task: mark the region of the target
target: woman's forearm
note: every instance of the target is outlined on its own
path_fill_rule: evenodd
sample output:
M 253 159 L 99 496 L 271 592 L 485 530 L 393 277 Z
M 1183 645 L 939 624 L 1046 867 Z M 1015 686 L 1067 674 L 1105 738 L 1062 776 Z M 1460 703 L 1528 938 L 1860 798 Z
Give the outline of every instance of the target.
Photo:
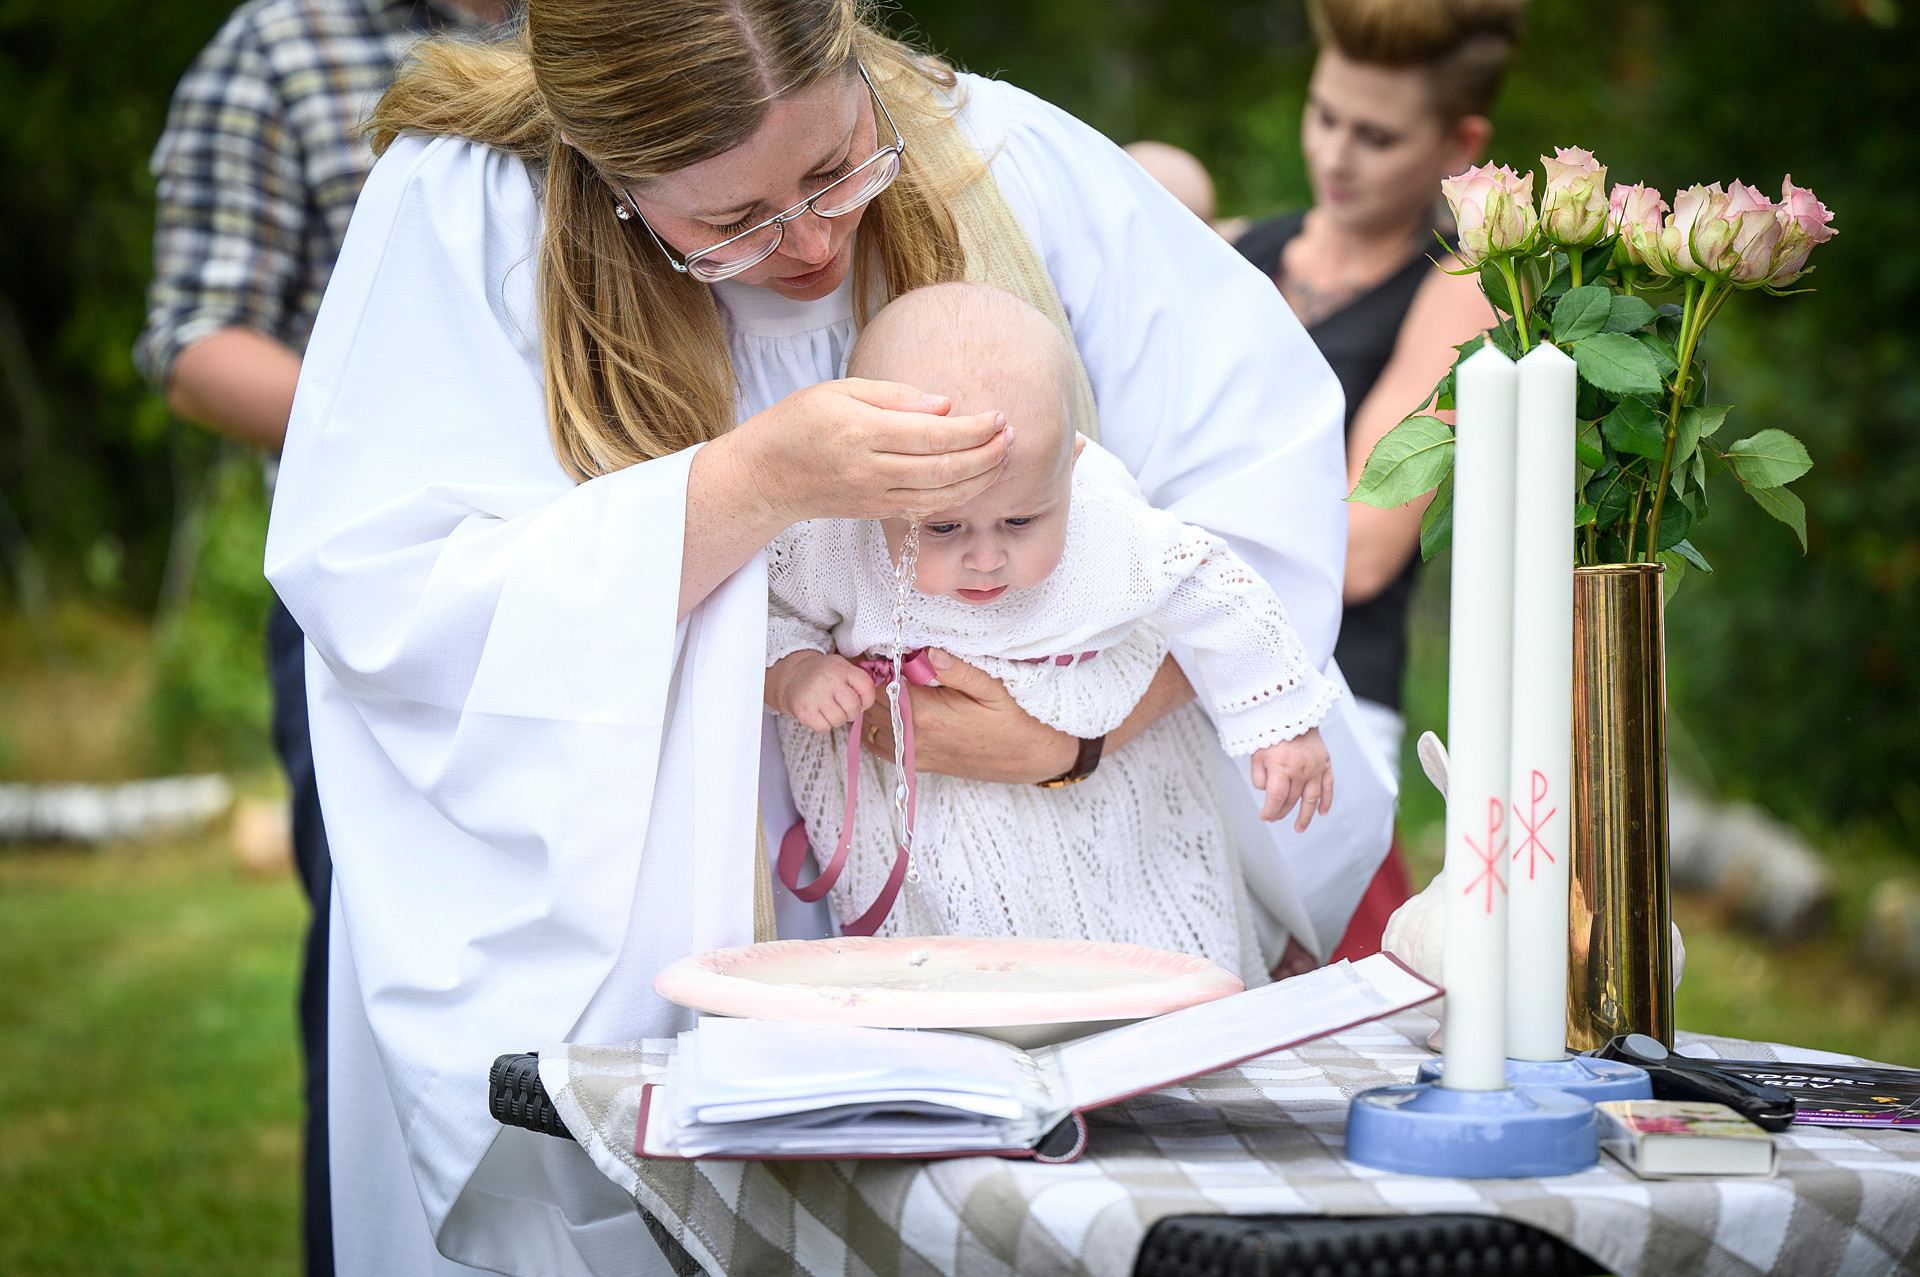
M 1349 527 L 1342 602 L 1350 606 L 1373 599 L 1399 576 L 1418 550 L 1420 522 L 1432 497 L 1428 494 L 1400 507 L 1386 511 L 1354 502 L 1348 505 Z
M 1437 382 L 1453 363 L 1456 347 L 1492 326 L 1495 317 L 1473 278 L 1434 270 L 1423 280 L 1398 333 L 1393 354 L 1357 411 L 1349 437 L 1349 491 L 1358 483 L 1371 450 L 1408 414 L 1422 409 Z M 1382 510 L 1359 504 L 1349 504 L 1349 535 L 1342 600 L 1349 605 L 1368 601 L 1396 579 L 1418 550 L 1420 521 L 1431 499 L 1430 494 L 1393 510 Z M 1452 413 L 1438 414 L 1450 423 Z
M 688 476 L 678 617 L 684 618 L 714 590 L 793 521 L 767 499 L 740 445 L 742 435 L 728 434 L 706 445 L 693 457 Z
M 911 688 L 918 770 L 995 783 L 1031 784 L 1064 774 L 1075 764 L 1080 743 L 1073 737 L 1032 717 L 1017 705 L 1001 683 L 975 667 L 935 651 L 931 658 L 943 686 Z M 1117 749 L 1194 697 L 1193 689 L 1176 662 L 1169 656 L 1129 715 L 1105 737 L 1105 753 Z M 893 741 L 886 702 L 882 697 L 865 713 L 864 736 L 867 747 L 884 757 L 893 750 Z

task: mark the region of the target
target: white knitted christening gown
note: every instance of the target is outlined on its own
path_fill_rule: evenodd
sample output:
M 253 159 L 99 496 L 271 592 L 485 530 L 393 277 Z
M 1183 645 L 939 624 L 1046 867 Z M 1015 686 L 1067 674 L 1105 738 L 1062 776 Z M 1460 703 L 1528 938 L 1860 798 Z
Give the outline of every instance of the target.
M 1267 980 L 1237 855 L 1222 815 L 1227 802 L 1258 802 L 1249 785 L 1229 794 L 1217 780 L 1209 731 L 1237 758 L 1317 726 L 1336 701 L 1339 689 L 1310 664 L 1275 594 L 1218 538 L 1149 505 L 1121 461 L 1090 442 L 1075 464 L 1067 539 L 1061 564 L 1044 582 L 979 605 L 912 591 L 906 606 L 905 647 L 941 646 L 1003 681 L 1016 703 L 1039 720 L 1079 738 L 1098 737 L 1116 728 L 1138 702 L 1175 639 L 1192 652 L 1191 674 L 1204 702 L 1170 714 L 1103 759 L 1085 782 L 1056 790 L 919 773 L 913 856 L 921 881 L 908 884 L 878 934 L 1058 937 L 1130 942 L 1202 956 L 1259 985 Z M 885 653 L 893 637 L 894 569 L 877 521 L 815 520 L 794 525 L 771 544 L 769 664 L 798 649 L 859 656 Z M 823 858 L 838 841 L 844 812 L 848 727 L 822 735 L 783 715 L 776 720 L 794 797 L 813 846 Z M 846 868 L 830 895 L 842 920 L 862 914 L 880 892 L 895 859 L 892 760 L 863 751 L 855 835 Z M 1063 667 L 1050 658 L 1098 653 Z

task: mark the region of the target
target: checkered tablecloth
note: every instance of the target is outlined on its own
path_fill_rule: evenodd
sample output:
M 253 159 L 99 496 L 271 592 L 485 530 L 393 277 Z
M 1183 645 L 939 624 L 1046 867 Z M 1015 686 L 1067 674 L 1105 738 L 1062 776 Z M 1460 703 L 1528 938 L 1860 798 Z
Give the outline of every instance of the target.
M 563 1117 L 601 1167 L 711 1274 L 879 1277 L 912 1274 L 1128 1277 L 1144 1235 L 1160 1217 L 1194 1213 L 1359 1215 L 1478 1212 L 1520 1220 L 1561 1238 L 1623 1277 L 1676 1277 L 1683 1274 L 1920 1275 L 1920 1132 L 1802 1127 L 1783 1133 L 1781 1174 L 1769 1181 L 1661 1182 L 1639 1180 L 1605 1157 L 1592 1171 L 1554 1179 L 1484 1180 L 1433 1179 L 1372 1171 L 1342 1158 L 1346 1099 L 1362 1089 L 1411 1079 L 1434 1021 L 1413 1011 L 1094 1112 L 1088 1156 L 1069 1166 L 981 1157 L 942 1161 L 674 1162 L 637 1159 L 632 1154 L 640 1087 L 664 1069 L 666 1041 L 543 1050 L 541 1078 Z M 1852 1058 L 1683 1033 L 1680 1046 L 1691 1055 L 1835 1062 Z

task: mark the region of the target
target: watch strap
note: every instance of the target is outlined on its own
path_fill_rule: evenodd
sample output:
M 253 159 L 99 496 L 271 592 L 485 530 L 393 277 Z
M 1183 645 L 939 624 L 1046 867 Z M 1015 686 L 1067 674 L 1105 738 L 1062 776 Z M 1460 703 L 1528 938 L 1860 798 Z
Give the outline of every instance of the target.
M 1037 783 L 1037 787 L 1049 789 L 1062 788 L 1077 784 L 1089 777 L 1097 768 L 1103 752 L 1105 735 L 1095 738 L 1079 740 L 1079 749 L 1073 766 L 1063 774 Z

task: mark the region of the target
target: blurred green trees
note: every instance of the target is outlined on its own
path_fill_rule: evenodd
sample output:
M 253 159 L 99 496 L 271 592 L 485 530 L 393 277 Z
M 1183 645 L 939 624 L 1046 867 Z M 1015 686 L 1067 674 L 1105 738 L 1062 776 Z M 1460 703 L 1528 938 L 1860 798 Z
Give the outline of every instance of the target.
M 269 595 L 259 570 L 265 516 L 256 466 L 243 453 L 173 419 L 131 365 L 130 344 L 142 325 L 151 260 L 152 186 L 146 166 L 176 80 L 233 7 L 222 0 L 174 0 L 161 6 L 116 0 L 5 0 L 0 6 L 0 396 L 0 601 L 32 605 L 41 578 L 54 598 L 80 596 L 157 616 L 152 738 L 156 767 L 260 765 L 266 761 L 266 696 L 261 631 Z
M 1920 17 L 1909 0 L 1535 0 L 1518 65 L 1497 112 L 1496 159 L 1523 166 L 1557 143 L 1590 146 L 1620 179 L 1674 186 L 1739 177 L 1772 190 L 1787 171 L 1835 209 L 1840 237 L 1817 254 L 1816 295 L 1785 304 L 1748 296 L 1717 323 L 1710 339 L 1715 401 L 1738 403 L 1739 434 L 1777 424 L 1806 440 L 1817 467 L 1800 486 L 1809 506 L 1810 553 L 1744 501 L 1721 500 L 1701 539 L 1716 575 L 1691 576 L 1669 619 L 1674 704 L 1720 785 L 1805 820 L 1894 820 L 1920 841 L 1920 598 L 1920 133 Z M 231 453 L 175 422 L 135 378 L 127 353 L 142 318 L 152 197 L 144 166 L 174 80 L 225 15 L 223 0 L 0 0 L 0 395 L 0 598 L 20 600 L 21 526 L 58 593 L 102 595 L 128 608 L 167 612 L 157 703 L 172 750 L 249 751 L 261 741 L 257 627 L 266 596 L 257 581 L 259 501 Z M 1296 133 L 1311 49 L 1298 0 L 909 0 L 890 21 L 973 70 L 1003 75 L 1078 114 L 1120 141 L 1151 135 L 1192 148 L 1215 171 L 1226 212 L 1266 213 L 1306 201 Z
M 1701 538 L 1717 574 L 1692 577 L 1668 615 L 1672 698 L 1720 784 L 1800 819 L 1892 818 L 1920 846 L 1920 839 L 1920 560 L 1920 140 L 1910 122 L 1920 118 L 1920 13 L 1896 0 L 1687 0 L 1678 4 L 1537 5 L 1523 68 L 1503 102 L 1498 152 L 1518 164 L 1557 142 L 1591 145 L 1621 178 L 1674 186 L 1740 177 L 1775 192 L 1783 172 L 1819 192 L 1842 229 L 1806 282 L 1816 293 L 1782 302 L 1754 294 L 1729 307 L 1709 341 L 1717 401 L 1737 403 L 1734 437 L 1777 425 L 1804 439 L 1817 465 L 1806 486 L 1810 553 L 1728 486 Z

